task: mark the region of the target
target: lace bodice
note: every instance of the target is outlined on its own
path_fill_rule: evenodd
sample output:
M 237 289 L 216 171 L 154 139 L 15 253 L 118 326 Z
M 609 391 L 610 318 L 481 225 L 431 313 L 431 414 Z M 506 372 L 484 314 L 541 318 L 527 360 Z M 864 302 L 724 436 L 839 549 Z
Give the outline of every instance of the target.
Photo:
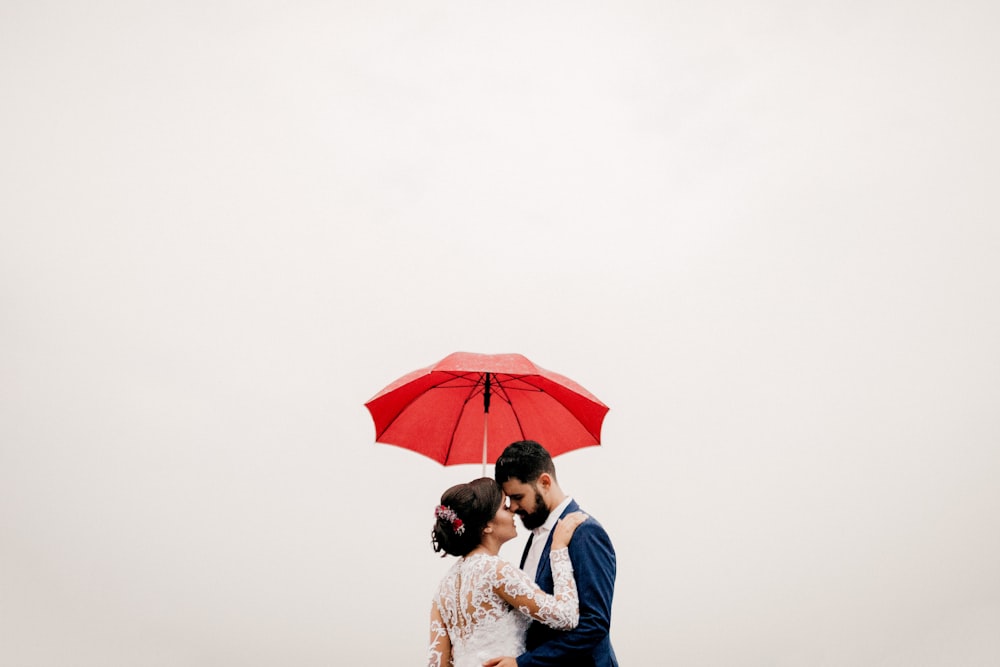
M 429 667 L 479 667 L 485 660 L 502 656 L 516 656 L 523 652 L 526 631 L 531 618 L 556 628 L 572 629 L 579 621 L 579 603 L 568 548 L 551 551 L 555 595 L 544 593 L 525 573 L 500 557 L 487 554 L 476 554 L 459 559 L 443 579 L 434 598 L 431 627 L 431 642 L 428 658 Z

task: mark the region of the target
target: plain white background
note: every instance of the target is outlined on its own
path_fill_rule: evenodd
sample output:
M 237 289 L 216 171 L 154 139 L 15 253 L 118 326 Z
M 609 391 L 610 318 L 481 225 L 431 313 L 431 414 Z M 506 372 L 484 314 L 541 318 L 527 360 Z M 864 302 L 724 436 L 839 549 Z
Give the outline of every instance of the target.
M 1000 419 L 1000 309 L 998 9 L 989 2 L 374 2 L 6 2 L 0 7 L 0 663 L 25 667 L 403 665 L 424 661 L 430 594 L 449 563 L 429 549 L 431 511 L 444 487 L 479 476 L 479 466 L 443 467 L 400 448 L 377 445 L 364 402 L 396 377 L 457 351 L 518 352 L 581 383 L 610 406 L 602 445 L 557 458 L 562 485 L 609 528 L 620 563 L 612 635 L 622 664 L 691 667 L 858 666 L 945 667 L 1000 663 Z

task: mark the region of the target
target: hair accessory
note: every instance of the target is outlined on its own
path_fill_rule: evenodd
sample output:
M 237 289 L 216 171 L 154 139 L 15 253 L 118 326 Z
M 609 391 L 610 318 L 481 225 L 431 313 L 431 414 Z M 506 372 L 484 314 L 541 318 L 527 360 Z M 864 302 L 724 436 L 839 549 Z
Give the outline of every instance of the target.
M 438 519 L 443 519 L 450 523 L 453 531 L 456 535 L 461 535 L 464 533 L 465 529 L 463 522 L 451 508 L 443 505 L 438 505 L 435 509 L 435 517 Z

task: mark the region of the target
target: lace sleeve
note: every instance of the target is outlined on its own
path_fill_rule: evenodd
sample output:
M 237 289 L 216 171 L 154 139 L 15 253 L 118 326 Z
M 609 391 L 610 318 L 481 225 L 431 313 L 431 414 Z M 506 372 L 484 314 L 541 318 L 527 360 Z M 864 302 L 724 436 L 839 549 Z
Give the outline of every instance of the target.
M 576 627 L 579 621 L 579 600 L 568 548 L 561 548 L 550 553 L 554 582 L 554 595 L 546 594 L 525 573 L 508 562 L 498 564 L 495 592 L 512 606 L 530 617 L 554 628 L 567 630 Z
M 428 650 L 428 667 L 451 667 L 452 663 L 451 646 L 450 640 L 444 624 L 443 618 L 436 602 L 432 605 L 430 621 L 430 642 Z

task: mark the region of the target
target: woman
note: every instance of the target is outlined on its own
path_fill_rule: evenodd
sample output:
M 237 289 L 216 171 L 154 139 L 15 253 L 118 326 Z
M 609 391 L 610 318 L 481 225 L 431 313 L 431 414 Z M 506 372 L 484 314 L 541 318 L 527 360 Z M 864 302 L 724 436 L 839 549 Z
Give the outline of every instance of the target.
M 491 478 L 481 478 L 466 484 L 456 485 L 445 491 L 435 512 L 432 542 L 435 551 L 460 557 L 440 583 L 432 604 L 428 663 L 430 667 L 479 667 L 486 660 L 500 656 L 515 656 L 523 652 L 526 631 L 531 618 L 559 629 L 573 629 L 579 620 L 579 603 L 567 546 L 577 526 L 588 517 L 579 511 L 564 517 L 553 531 L 550 559 L 555 580 L 554 595 L 545 594 L 523 571 L 498 557 L 499 547 L 517 535 L 514 516 L 506 505 L 502 488 Z

